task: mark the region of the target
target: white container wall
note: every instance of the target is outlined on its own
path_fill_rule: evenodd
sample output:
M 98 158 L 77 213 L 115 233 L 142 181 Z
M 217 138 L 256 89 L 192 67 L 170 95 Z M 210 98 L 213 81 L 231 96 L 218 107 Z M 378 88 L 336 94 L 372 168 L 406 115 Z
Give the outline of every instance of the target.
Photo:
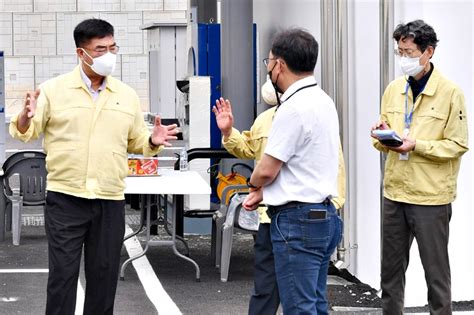
M 464 92 L 469 121 L 470 141 L 470 151 L 464 154 L 458 179 L 458 193 L 457 198 L 453 205 L 453 213 L 450 224 L 450 241 L 449 246 L 452 282 L 452 301 L 474 300 L 474 290 L 472 290 L 472 283 L 474 276 L 474 218 L 472 209 L 473 201 L 473 157 L 472 150 L 474 150 L 472 137 L 474 129 L 473 118 L 474 113 L 472 103 L 474 98 L 473 91 L 473 60 L 472 55 L 474 39 L 474 27 L 472 21 L 472 17 L 474 13 L 474 5 L 472 1 L 465 0 L 447 1 L 395 1 L 395 24 L 422 18 L 435 29 L 439 40 L 438 46 L 432 59 L 433 64 L 447 77 L 459 85 Z M 419 257 L 416 242 L 412 245 L 410 265 L 407 272 L 406 295 L 406 306 L 426 304 L 427 296 L 423 270 Z M 396 73 L 400 73 L 396 64 Z
M 381 178 L 380 155 L 372 146 L 369 132 L 372 125 L 378 120 L 380 101 L 380 46 L 379 39 L 380 27 L 379 18 L 380 2 L 376 0 L 358 1 L 352 0 L 348 2 L 349 98 L 349 144 L 346 150 L 346 166 L 348 170 L 348 199 L 346 205 L 349 210 L 349 231 L 348 235 L 350 244 L 348 269 L 356 275 L 359 279 L 375 288 L 380 289 L 380 182 Z M 471 18 L 474 14 L 474 5 L 471 1 L 425 0 L 405 0 L 395 2 L 394 25 L 416 19 L 423 19 L 434 27 L 440 40 L 432 61 L 441 72 L 459 85 L 464 90 L 469 119 L 469 129 L 474 131 L 472 102 L 474 89 L 472 77 L 474 70 L 472 59 L 474 36 L 474 30 Z M 458 195 L 453 207 L 449 248 L 451 261 L 453 301 L 470 300 L 474 299 L 474 292 L 471 287 L 474 276 L 474 241 L 472 205 L 474 201 L 472 195 L 473 162 L 472 153 L 464 154 L 458 182 Z M 262 0 L 254 0 L 254 22 L 258 23 L 260 51 L 262 58 L 268 53 L 272 34 L 277 30 L 292 26 L 307 28 L 321 44 L 320 11 L 321 1 L 315 0 L 276 1 Z M 410 264 L 407 272 L 406 299 L 406 306 L 418 306 L 427 304 L 427 294 L 423 270 L 419 258 L 417 246 L 414 241 L 412 248 Z M 325 60 L 319 59 L 315 74 L 319 83 L 321 65 Z M 396 76 L 400 76 L 396 57 L 393 69 Z M 261 68 L 260 73 L 262 80 L 265 70 Z M 471 136 L 470 145 L 472 151 L 473 145 Z
M 381 183 L 380 160 L 380 154 L 373 148 L 370 133 L 371 126 L 378 120 L 380 95 L 379 60 L 379 10 L 378 1 L 351 1 L 348 9 L 349 81 L 349 133 L 350 137 L 346 163 L 349 169 L 348 176 L 349 195 L 347 196 L 350 214 L 349 230 L 350 252 L 350 263 L 348 269 L 362 281 L 376 288 L 380 288 L 380 241 L 381 237 L 380 216 L 380 187 Z
M 348 163 L 350 168 L 349 179 L 350 190 L 349 201 L 351 206 L 350 239 L 352 245 L 350 270 L 361 280 L 379 289 L 380 273 L 380 227 L 379 192 L 380 176 L 379 155 L 372 147 L 368 134 L 371 126 L 378 119 L 379 105 L 379 1 L 351 1 L 349 12 L 349 47 L 350 85 L 350 130 L 352 134 Z M 460 86 L 464 90 L 471 134 L 474 127 L 472 121 L 473 82 L 472 78 L 473 68 L 472 55 L 474 30 L 471 18 L 474 12 L 474 7 L 471 1 L 395 1 L 395 25 L 417 19 L 422 19 L 433 26 L 440 40 L 432 61 L 440 71 Z M 451 263 L 453 301 L 470 300 L 474 299 L 474 292 L 471 287 L 474 276 L 474 241 L 472 206 L 473 201 L 472 192 L 473 165 L 472 152 L 464 155 L 458 181 L 458 196 L 453 205 L 449 248 Z M 412 246 L 406 284 L 405 300 L 406 306 L 418 306 L 427 304 L 427 290 L 416 242 Z M 395 57 L 394 71 L 396 76 L 402 75 Z M 469 144 L 472 151 L 472 136 Z

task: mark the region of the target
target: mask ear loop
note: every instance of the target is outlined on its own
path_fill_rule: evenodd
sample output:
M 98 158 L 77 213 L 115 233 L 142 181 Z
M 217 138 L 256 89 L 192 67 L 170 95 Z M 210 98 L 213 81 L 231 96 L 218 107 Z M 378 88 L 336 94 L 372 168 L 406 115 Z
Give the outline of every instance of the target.
M 272 72 L 275 68 L 277 64 L 279 61 L 279 59 L 277 57 L 275 64 L 271 70 L 268 73 L 270 80 L 275 91 L 277 101 L 277 105 L 275 111 L 276 112 L 281 104 L 281 100 L 280 100 L 278 88 L 277 84 L 280 72 L 277 76 L 275 83 L 273 83 L 272 78 Z
M 278 88 L 277 84 L 280 72 L 277 76 L 277 78 L 274 85 L 272 82 L 272 86 L 273 85 L 275 91 L 277 102 L 277 106 L 275 111 L 277 111 L 280 105 L 281 105 L 281 101 L 279 95 Z
M 428 58 L 428 60 L 426 62 L 423 66 L 423 75 L 421 76 L 427 75 L 425 74 L 429 72 L 425 70 L 427 69 L 425 69 L 427 64 L 430 62 L 430 58 Z M 426 51 L 427 53 L 428 48 L 426 48 L 424 52 L 423 51 L 421 56 L 420 54 L 419 60 L 421 60 L 421 59 L 425 53 Z
M 91 58 L 92 61 L 94 58 L 88 54 L 85 50 L 86 49 L 80 48 L 89 58 Z M 82 60 L 83 62 L 91 68 L 92 68 L 92 63 L 91 65 L 87 63 L 83 58 Z

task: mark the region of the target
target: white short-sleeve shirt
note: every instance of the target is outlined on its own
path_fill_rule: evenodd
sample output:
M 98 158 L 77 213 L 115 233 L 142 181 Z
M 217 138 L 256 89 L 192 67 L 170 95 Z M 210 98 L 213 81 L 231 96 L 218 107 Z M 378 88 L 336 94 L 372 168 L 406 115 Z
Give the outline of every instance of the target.
M 282 104 L 278 109 L 275 114 L 265 153 L 283 162 L 283 166 L 274 181 L 263 189 L 263 202 L 269 205 L 281 205 L 291 201 L 296 201 L 314 203 L 320 203 L 328 197 L 333 197 L 337 195 L 337 184 L 339 137 L 339 126 L 337 112 L 333 101 L 319 86 L 305 87 L 316 83 L 314 76 L 310 76 L 293 83 L 282 96 Z

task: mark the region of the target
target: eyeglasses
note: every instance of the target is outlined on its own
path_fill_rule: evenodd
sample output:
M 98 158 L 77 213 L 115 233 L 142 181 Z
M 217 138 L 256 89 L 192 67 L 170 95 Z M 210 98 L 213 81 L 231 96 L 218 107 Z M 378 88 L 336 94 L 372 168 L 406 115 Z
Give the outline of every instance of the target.
M 395 49 L 394 50 L 394 54 L 400 57 L 404 57 L 403 56 L 411 58 L 414 57 L 419 57 L 417 56 L 416 56 L 418 51 L 420 50 L 409 49 L 405 49 L 397 48 Z
M 272 60 L 276 60 L 279 58 L 265 58 L 262 60 L 265 66 L 269 66 L 268 65 L 271 59 Z
M 111 47 L 100 46 L 93 49 L 84 48 L 86 49 L 102 55 L 108 52 L 111 52 L 112 54 L 116 54 L 119 52 L 120 46 L 116 45 L 115 45 Z

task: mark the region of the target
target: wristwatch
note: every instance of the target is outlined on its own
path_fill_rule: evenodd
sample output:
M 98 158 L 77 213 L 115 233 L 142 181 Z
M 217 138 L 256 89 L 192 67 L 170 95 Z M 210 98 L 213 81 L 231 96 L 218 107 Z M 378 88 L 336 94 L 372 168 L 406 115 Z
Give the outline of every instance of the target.
M 254 186 L 254 185 L 250 183 L 250 177 L 248 177 L 246 181 L 246 183 L 247 187 L 255 189 L 259 189 L 261 187 Z

